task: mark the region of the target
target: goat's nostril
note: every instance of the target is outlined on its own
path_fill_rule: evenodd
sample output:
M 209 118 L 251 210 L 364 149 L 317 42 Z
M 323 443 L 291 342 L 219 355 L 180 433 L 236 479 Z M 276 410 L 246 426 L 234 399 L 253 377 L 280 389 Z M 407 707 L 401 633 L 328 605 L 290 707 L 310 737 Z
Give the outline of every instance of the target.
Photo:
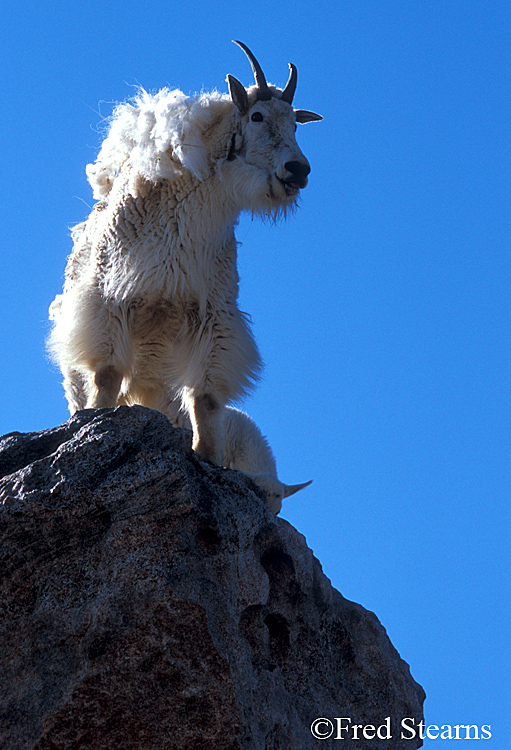
M 285 168 L 295 176 L 295 177 L 303 179 L 307 177 L 311 170 L 311 169 L 308 163 L 299 161 L 290 161 L 285 164 Z

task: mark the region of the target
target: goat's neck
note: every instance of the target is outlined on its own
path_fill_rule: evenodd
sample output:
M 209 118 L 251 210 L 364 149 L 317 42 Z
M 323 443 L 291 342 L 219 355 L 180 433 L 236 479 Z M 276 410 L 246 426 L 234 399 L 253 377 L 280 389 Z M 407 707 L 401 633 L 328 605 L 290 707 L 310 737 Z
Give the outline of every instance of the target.
M 200 181 L 188 173 L 175 181 L 162 183 L 159 204 L 159 211 L 164 222 L 171 221 L 178 234 L 179 240 L 182 244 L 200 247 L 202 252 L 208 250 L 214 254 L 222 249 L 223 237 L 231 237 L 239 214 L 240 208 L 226 189 L 225 181 L 216 173 L 211 174 L 206 180 Z

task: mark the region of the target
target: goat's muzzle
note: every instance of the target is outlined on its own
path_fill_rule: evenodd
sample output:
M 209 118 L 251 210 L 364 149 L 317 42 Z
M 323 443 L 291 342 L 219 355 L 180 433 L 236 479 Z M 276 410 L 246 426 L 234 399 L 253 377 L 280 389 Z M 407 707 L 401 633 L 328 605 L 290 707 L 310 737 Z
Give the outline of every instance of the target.
M 284 183 L 294 189 L 300 189 L 306 187 L 308 181 L 307 178 L 311 170 L 310 166 L 307 162 L 297 161 L 290 161 L 285 163 L 285 168 L 290 175 L 290 176 L 282 180 Z

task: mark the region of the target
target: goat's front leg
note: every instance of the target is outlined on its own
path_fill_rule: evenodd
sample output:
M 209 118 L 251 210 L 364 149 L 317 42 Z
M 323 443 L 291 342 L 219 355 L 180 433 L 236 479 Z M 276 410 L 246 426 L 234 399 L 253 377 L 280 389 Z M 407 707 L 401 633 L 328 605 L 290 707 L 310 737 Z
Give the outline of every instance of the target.
M 188 413 L 193 429 L 193 448 L 199 457 L 208 459 L 217 465 L 224 465 L 226 436 L 225 431 L 225 407 L 228 402 L 245 395 L 257 377 L 261 364 L 259 354 L 246 320 L 233 303 L 226 302 L 225 307 L 229 312 L 218 313 L 211 318 L 201 334 L 205 342 L 194 342 L 194 346 L 183 352 L 182 361 L 187 364 L 183 374 L 184 389 L 179 388 L 183 394 L 182 404 Z
M 63 383 L 70 413 L 73 414 L 78 410 L 86 408 L 87 398 L 87 378 L 80 371 L 69 368 L 63 368 L 64 379 Z
M 193 449 L 200 458 L 207 459 L 216 465 L 223 465 L 225 445 L 224 412 L 223 404 L 218 397 L 209 393 L 193 397 L 188 395 L 187 402 L 188 410 L 193 430 Z
M 105 365 L 96 370 L 93 377 L 93 385 L 87 399 L 87 408 L 102 408 L 116 406 L 123 377 L 122 373 L 114 365 Z

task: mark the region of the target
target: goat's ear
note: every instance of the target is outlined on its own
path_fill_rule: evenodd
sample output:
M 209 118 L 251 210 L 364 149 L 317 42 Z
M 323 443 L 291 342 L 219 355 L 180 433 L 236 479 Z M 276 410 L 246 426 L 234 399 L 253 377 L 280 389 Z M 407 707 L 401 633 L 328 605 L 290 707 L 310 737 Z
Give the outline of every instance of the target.
M 232 101 L 235 104 L 242 115 L 247 114 L 249 107 L 248 96 L 245 88 L 233 75 L 227 74 L 227 80 Z
M 313 112 L 305 110 L 294 110 L 296 122 L 301 123 L 306 123 L 314 121 L 319 121 L 323 119 L 322 116 Z

